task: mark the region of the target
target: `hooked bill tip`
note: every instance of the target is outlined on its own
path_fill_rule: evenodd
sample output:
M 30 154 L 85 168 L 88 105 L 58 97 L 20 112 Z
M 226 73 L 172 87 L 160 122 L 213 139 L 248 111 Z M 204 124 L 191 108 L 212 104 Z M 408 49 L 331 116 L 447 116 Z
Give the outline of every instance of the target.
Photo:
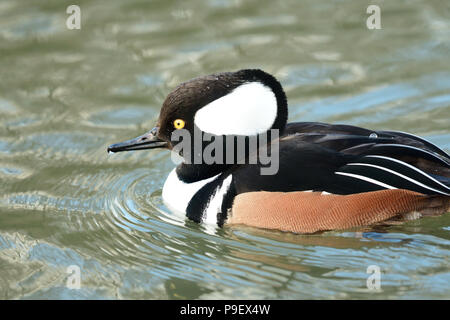
M 114 154 L 115 152 L 111 150 L 112 149 L 108 147 L 107 149 L 107 153 L 110 154 Z

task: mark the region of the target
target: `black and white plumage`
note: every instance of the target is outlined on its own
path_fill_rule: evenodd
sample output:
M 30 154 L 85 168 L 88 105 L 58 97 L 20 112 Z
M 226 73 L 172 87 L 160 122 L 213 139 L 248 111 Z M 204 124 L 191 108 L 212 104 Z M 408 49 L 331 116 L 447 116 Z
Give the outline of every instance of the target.
M 196 130 L 216 136 L 242 136 L 249 137 L 265 133 L 272 129 L 280 129 L 279 146 L 279 171 L 273 175 L 260 175 L 261 164 L 181 164 L 171 172 L 163 188 L 163 199 L 171 209 L 185 213 L 191 219 L 198 222 L 206 221 L 222 225 L 228 221 L 230 213 L 238 217 L 232 210 L 240 194 L 268 192 L 279 193 L 302 192 L 297 195 L 301 197 L 307 192 L 338 195 L 368 194 L 370 200 L 382 190 L 405 190 L 412 200 L 416 193 L 429 197 L 439 197 L 440 211 L 448 210 L 450 191 L 450 156 L 438 147 L 422 138 L 407 133 L 391 131 L 376 131 L 353 126 L 309 122 L 287 123 L 287 99 L 279 82 L 272 76 L 260 70 L 241 70 L 236 72 L 215 74 L 194 79 L 180 85 L 165 99 L 156 128 L 148 133 L 135 139 L 110 146 L 108 150 L 113 152 L 145 149 L 159 147 L 173 149 L 172 133 L 178 129 L 174 127 L 174 120 L 181 119 L 190 133 Z M 402 208 L 402 210 L 418 210 L 419 205 Z M 257 226 L 276 228 L 267 223 L 259 225 L 252 223 Z M 243 218 L 238 221 L 245 221 L 245 213 L 239 213 Z M 270 144 L 259 148 L 272 148 Z M 340 197 L 344 202 L 351 198 Z M 253 154 L 247 154 L 246 158 L 251 158 Z M 431 206 L 438 206 L 435 200 Z M 425 208 L 424 200 L 420 205 Z

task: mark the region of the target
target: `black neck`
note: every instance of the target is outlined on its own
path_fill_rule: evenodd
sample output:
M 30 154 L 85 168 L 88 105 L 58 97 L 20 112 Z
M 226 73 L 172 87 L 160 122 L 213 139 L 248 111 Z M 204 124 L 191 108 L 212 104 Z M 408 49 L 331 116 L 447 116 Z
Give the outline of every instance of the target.
M 210 178 L 217 175 L 230 169 L 234 165 L 220 164 L 189 164 L 183 163 L 177 166 L 176 172 L 178 176 L 182 181 L 186 183 L 190 183 Z
M 250 138 L 251 137 L 244 137 L 243 144 L 238 147 L 238 143 L 235 139 L 234 148 L 229 155 L 231 159 L 227 158 L 227 149 L 225 136 L 223 139 L 223 149 L 224 151 L 221 158 L 219 159 L 220 163 L 214 163 L 210 164 L 202 163 L 196 164 L 193 160 L 192 156 L 194 152 L 192 150 L 189 157 L 190 161 L 186 161 L 186 154 L 185 157 L 185 161 L 177 167 L 177 173 L 179 178 L 186 183 L 190 183 L 210 178 L 226 171 L 234 170 L 240 166 L 252 163 L 260 164 L 260 156 L 259 151 L 261 148 L 265 148 L 265 153 L 270 152 L 271 147 L 269 142 L 279 138 L 279 135 L 274 136 L 269 132 L 267 135 Z M 238 139 L 235 135 L 233 138 Z M 249 142 L 251 138 L 253 142 Z M 205 146 L 204 144 L 203 149 L 204 151 Z M 254 148 L 256 145 L 256 151 Z

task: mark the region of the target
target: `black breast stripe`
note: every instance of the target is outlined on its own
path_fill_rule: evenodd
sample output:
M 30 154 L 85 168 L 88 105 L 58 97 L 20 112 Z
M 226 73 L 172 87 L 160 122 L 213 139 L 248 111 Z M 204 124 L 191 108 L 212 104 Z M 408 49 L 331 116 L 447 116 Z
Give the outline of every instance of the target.
M 209 205 L 217 190 L 221 187 L 228 175 L 223 174 L 218 177 L 205 185 L 197 191 L 189 202 L 186 210 L 186 214 L 188 218 L 196 222 L 200 223 L 204 217 Z M 231 209 L 232 202 L 236 194 L 233 184 L 233 181 L 231 181 L 230 186 L 223 196 L 222 202 L 219 208 L 216 219 L 218 225 L 222 226 L 225 221 L 227 217 L 227 212 L 230 207 Z
M 198 223 L 200 223 L 213 195 L 222 182 L 222 180 L 218 177 L 205 185 L 200 189 L 196 192 L 189 202 L 186 210 L 186 214 L 188 218 Z

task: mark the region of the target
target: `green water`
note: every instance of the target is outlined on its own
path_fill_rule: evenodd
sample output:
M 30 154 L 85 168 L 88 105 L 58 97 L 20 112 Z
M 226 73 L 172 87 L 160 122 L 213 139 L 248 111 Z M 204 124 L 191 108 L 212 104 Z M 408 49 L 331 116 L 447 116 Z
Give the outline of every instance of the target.
M 215 229 L 196 224 L 169 212 L 161 202 L 161 186 L 173 166 L 169 153 L 159 150 L 109 155 L 105 151 L 109 144 L 140 135 L 153 126 L 164 98 L 179 82 L 208 73 L 258 67 L 274 74 L 284 85 L 289 101 L 290 121 L 321 121 L 411 132 L 422 136 L 450 151 L 450 1 L 241 1 L 117 1 L 36 1 L 0 0 L 0 299 L 180 299 L 260 299 L 317 299 L 450 298 L 450 214 L 379 229 L 362 229 L 308 236 L 246 228 Z M 381 6 L 381 30 L 368 30 L 366 8 L 370 3 Z M 71 3 L 81 6 L 81 30 L 68 30 L 66 9 Z M 381 289 L 373 292 L 366 287 L 367 267 L 375 264 L 381 268 Z M 67 267 L 77 265 L 81 273 L 81 289 L 69 289 Z

